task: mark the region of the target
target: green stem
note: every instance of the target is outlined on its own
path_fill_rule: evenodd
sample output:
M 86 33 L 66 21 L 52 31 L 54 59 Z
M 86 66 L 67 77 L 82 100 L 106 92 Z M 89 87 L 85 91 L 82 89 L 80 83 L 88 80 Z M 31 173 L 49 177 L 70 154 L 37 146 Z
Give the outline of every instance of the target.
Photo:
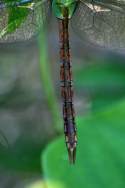
M 56 95 L 54 90 L 54 86 L 52 80 L 50 66 L 48 59 L 48 51 L 46 35 L 46 30 L 42 31 L 41 32 L 38 39 L 39 44 L 40 56 L 40 72 L 41 74 L 42 86 L 44 90 L 46 98 L 48 105 L 49 108 L 52 115 L 52 119 L 53 127 L 57 133 L 61 133 L 62 131 L 62 125 L 60 116 L 60 112 L 57 101 Z

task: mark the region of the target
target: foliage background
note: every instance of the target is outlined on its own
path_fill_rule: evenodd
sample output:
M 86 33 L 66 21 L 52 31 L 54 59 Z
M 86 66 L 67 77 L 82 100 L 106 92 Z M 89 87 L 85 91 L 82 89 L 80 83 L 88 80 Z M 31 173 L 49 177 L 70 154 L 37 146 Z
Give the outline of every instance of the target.
M 36 37 L 26 42 L 9 44 L 0 44 L 0 139 L 0 187 L 5 188 L 9 187 L 16 188 L 37 188 L 41 187 L 56 188 L 84 187 L 88 188 L 101 187 L 123 188 L 125 185 L 124 175 L 125 171 L 124 165 L 125 157 L 124 147 L 125 143 L 125 132 L 124 123 L 125 103 L 124 99 L 125 93 L 125 59 L 124 54 L 116 54 L 97 48 L 90 46 L 82 41 L 71 31 L 70 41 L 72 49 L 72 58 L 74 78 L 75 98 L 74 100 L 77 116 L 76 120 L 78 129 L 78 145 L 76 165 L 72 166 L 69 164 L 63 136 L 59 136 L 63 134 L 62 128 L 61 113 L 61 102 L 59 88 L 59 77 L 58 34 L 56 21 L 53 17 L 45 33 L 42 32 L 39 37 Z

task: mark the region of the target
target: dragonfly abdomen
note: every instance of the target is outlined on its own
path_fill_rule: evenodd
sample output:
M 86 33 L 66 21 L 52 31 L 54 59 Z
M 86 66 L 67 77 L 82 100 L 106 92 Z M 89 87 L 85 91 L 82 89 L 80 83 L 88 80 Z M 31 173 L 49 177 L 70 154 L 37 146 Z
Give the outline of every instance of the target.
M 63 113 L 64 125 L 64 129 L 66 144 L 68 150 L 69 158 L 70 162 L 73 163 L 75 162 L 76 148 L 77 141 L 76 134 L 75 119 L 75 115 L 73 101 L 73 96 L 72 79 L 72 75 L 70 57 L 69 36 L 68 31 L 68 18 L 64 18 L 66 19 L 60 19 L 59 22 L 59 29 L 60 47 L 60 59 L 61 63 L 60 70 L 61 90 L 61 94 L 63 102 Z

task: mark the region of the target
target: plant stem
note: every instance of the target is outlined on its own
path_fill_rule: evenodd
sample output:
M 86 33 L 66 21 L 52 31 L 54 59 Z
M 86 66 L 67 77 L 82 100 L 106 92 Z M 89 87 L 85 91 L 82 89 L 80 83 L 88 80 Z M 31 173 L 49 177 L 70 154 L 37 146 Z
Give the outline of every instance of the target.
M 46 98 L 48 105 L 49 108 L 52 115 L 52 119 L 53 127 L 57 133 L 62 133 L 62 128 L 64 128 L 60 125 L 62 125 L 61 120 L 59 113 L 60 112 L 59 107 L 57 101 L 56 95 L 54 89 L 54 85 L 52 81 L 52 75 L 51 73 L 48 55 L 48 49 L 46 35 L 46 30 L 42 31 L 41 32 L 38 39 L 40 55 L 40 73 L 42 82 L 42 86 L 44 90 Z

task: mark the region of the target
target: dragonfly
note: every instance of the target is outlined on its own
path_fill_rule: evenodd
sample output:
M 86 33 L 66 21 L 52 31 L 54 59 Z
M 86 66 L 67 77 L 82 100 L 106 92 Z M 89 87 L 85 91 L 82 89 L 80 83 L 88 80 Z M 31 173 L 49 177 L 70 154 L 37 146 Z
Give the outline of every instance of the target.
M 62 107 L 64 124 L 64 128 L 65 140 L 69 158 L 70 163 L 74 164 L 76 159 L 77 137 L 77 133 L 76 126 L 74 105 L 73 98 L 73 81 L 72 74 L 71 53 L 69 41 L 69 22 L 76 34 L 79 35 L 82 41 L 101 47 L 105 47 L 109 49 L 117 50 L 125 48 L 125 0 L 4 0 L 0 0 L 0 42 L 10 42 L 23 40 L 27 40 L 36 35 L 42 25 L 48 21 L 48 17 L 50 17 L 51 11 L 57 19 L 59 28 L 59 41 L 60 47 L 59 51 L 60 59 L 60 84 L 62 100 Z

